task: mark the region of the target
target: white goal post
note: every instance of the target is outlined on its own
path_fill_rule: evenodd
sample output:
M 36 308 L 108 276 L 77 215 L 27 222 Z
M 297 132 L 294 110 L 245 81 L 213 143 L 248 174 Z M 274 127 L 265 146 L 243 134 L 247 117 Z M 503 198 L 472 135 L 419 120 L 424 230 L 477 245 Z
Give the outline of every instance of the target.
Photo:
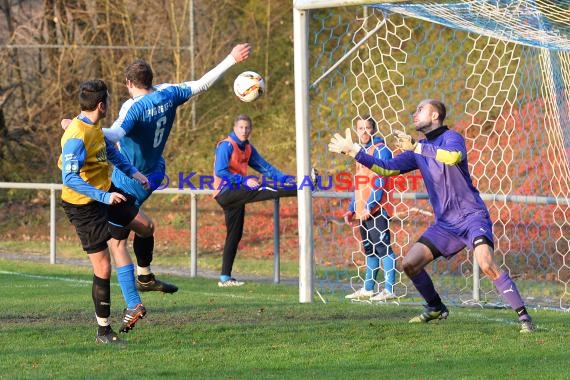
M 295 104 L 296 145 L 297 169 L 297 178 L 305 178 L 311 170 L 310 153 L 310 138 L 309 101 L 309 88 L 310 80 L 308 62 L 308 42 L 309 34 L 308 13 L 310 9 L 367 4 L 370 1 L 353 0 L 339 1 L 317 0 L 293 0 L 294 56 Z M 299 192 L 298 214 L 299 244 L 299 302 L 304 303 L 313 303 L 314 289 L 314 269 L 313 222 L 312 205 L 310 189 L 305 188 Z
M 494 224 L 496 255 L 501 267 L 528 281 L 533 298 L 539 305 L 570 310 L 570 136 L 570 0 L 465 0 L 431 1 L 293 0 L 295 113 L 298 178 L 306 177 L 314 163 L 322 170 L 351 170 L 350 162 L 325 152 L 331 134 L 349 128 L 357 115 L 373 115 L 388 146 L 393 142 L 393 131 L 411 126 L 410 112 L 422 98 L 437 97 L 449 105 L 449 123 L 466 137 L 471 175 L 490 210 Z M 314 197 L 306 186 L 299 194 L 299 302 L 313 302 L 320 249 L 315 248 L 316 241 L 328 238 L 319 228 L 318 215 L 313 215 Z M 391 225 L 395 250 L 399 258 L 430 221 L 430 217 L 412 215 L 411 211 L 429 207 L 421 189 L 395 191 L 394 207 L 403 217 Z M 456 291 L 459 302 L 497 302 L 492 285 L 479 278 L 476 262 L 466 253 L 455 265 L 441 261 L 432 267 L 433 273 L 455 273 L 469 284 Z M 353 253 L 352 265 L 358 269 L 357 280 L 362 280 L 359 255 Z M 341 255 L 346 248 L 331 241 L 327 246 Z M 401 278 L 400 293 L 407 293 L 405 279 Z M 325 261 L 337 264 L 340 260 L 328 257 Z

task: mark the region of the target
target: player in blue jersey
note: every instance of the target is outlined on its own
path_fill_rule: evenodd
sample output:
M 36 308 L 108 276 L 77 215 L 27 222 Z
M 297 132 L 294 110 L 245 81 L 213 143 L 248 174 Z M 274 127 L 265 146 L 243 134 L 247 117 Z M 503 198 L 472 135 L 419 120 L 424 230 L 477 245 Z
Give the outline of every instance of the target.
M 368 299 L 372 301 L 385 301 L 396 298 L 394 291 L 396 257 L 390 246 L 389 214 L 390 204 L 387 200 L 391 185 L 362 164 L 356 163 L 355 188 L 348 210 L 344 215 L 345 223 L 351 225 L 355 218 L 359 221 L 358 226 L 362 245 L 364 249 L 366 269 L 363 287 L 344 297 L 348 299 Z M 376 122 L 370 115 L 364 115 L 356 120 L 355 125 L 360 144 L 367 152 L 375 157 L 386 160 L 392 158 L 392 153 L 385 145 L 384 141 L 378 134 Z M 383 291 L 376 292 L 376 281 L 381 259 L 384 272 L 384 287 Z M 362 185 L 361 179 L 366 179 L 366 183 Z
M 113 181 L 119 188 L 136 197 L 136 205 L 140 207 L 143 203 L 161 183 L 166 172 L 165 161 L 162 155 L 174 122 L 177 108 L 194 96 L 204 92 L 233 65 L 248 59 L 252 47 L 246 43 L 236 45 L 224 60 L 198 80 L 185 82 L 178 84 L 162 84 L 153 86 L 153 71 L 148 63 L 140 59 L 127 66 L 125 71 L 127 87 L 131 98 L 122 105 L 118 118 L 109 129 L 104 129 L 105 135 L 109 140 L 120 143 L 120 151 L 126 156 L 130 163 L 151 179 L 151 189 L 146 189 L 138 182 L 130 178 L 119 170 L 114 170 L 112 176 Z M 150 267 L 153 258 L 154 236 L 145 237 L 135 234 L 133 247 L 137 260 L 137 286 L 140 291 L 160 291 L 172 294 L 178 290 L 176 286 L 156 279 Z M 128 234 L 127 230 L 121 244 L 126 245 Z
M 111 142 L 120 143 L 120 150 L 134 166 L 151 179 L 151 189 L 144 189 L 141 185 L 118 170 L 114 170 L 112 176 L 113 182 L 122 190 L 136 197 L 136 204 L 139 208 L 164 179 L 166 168 L 162 154 L 169 135 L 173 126 L 177 108 L 186 102 L 193 96 L 204 92 L 226 71 L 232 66 L 247 59 L 251 51 L 251 46 L 246 43 L 236 45 L 224 60 L 198 80 L 185 82 L 178 84 L 162 84 L 153 86 L 153 72 L 149 64 L 143 60 L 136 60 L 125 69 L 126 85 L 131 98 L 122 105 L 118 118 L 111 127 L 103 129 L 105 135 Z M 135 233 L 133 247 L 137 260 L 137 286 L 140 291 L 160 291 L 172 294 L 178 290 L 177 286 L 156 279 L 150 267 L 153 258 L 154 236 L 144 237 Z M 120 243 L 126 247 L 129 231 L 125 230 Z M 64 119 L 61 124 L 64 129 L 69 121 Z
M 412 117 L 417 131 L 423 133 L 426 138 L 417 142 L 404 132 L 395 132 L 397 139 L 397 146 L 404 152 L 390 160 L 382 160 L 369 155 L 357 144 L 353 144 L 348 129 L 345 138 L 336 133 L 329 144 L 329 151 L 350 155 L 362 164 L 381 175 L 396 175 L 419 169 L 424 180 L 430 201 L 435 213 L 436 220 L 423 234 L 406 255 L 403 262 L 403 270 L 428 304 L 422 314 L 411 319 L 409 323 L 422 322 L 446 318 L 449 312 L 436 291 L 430 277 L 424 269 L 431 262 L 441 256 L 449 259 L 466 247 L 471 250 L 481 269 L 493 282 L 499 292 L 518 315 L 522 334 L 534 331 L 535 327 L 515 284 L 508 274 L 500 269 L 493 261 L 493 243 L 492 224 L 488 210 L 473 184 L 468 170 L 467 153 L 464 138 L 458 133 L 447 128 L 443 123 L 446 116 L 446 109 L 444 104 L 438 100 L 429 99 L 421 101 Z
M 127 305 L 124 313 L 121 331 L 126 332 L 133 328 L 138 319 L 144 317 L 146 313 L 135 284 L 134 266 L 125 247 L 120 247 L 114 235 L 122 226 L 128 226 L 146 236 L 152 235 L 152 228 L 138 228 L 142 217 L 138 215 L 138 209 L 134 204 L 134 199 L 115 187 L 109 177 L 110 163 L 130 178 L 148 188 L 148 179 L 127 161 L 103 135 L 99 121 L 106 116 L 108 108 L 108 93 L 106 84 L 100 80 L 92 80 L 81 83 L 79 97 L 81 113 L 72 120 L 61 139 L 62 152 L 58 164 L 62 171 L 62 206 L 69 220 L 76 229 L 84 250 L 88 255 L 93 268 L 93 275 L 92 295 L 98 327 L 96 343 L 122 343 L 110 325 L 110 283 L 111 269 L 110 248 L 116 265 L 118 281 Z

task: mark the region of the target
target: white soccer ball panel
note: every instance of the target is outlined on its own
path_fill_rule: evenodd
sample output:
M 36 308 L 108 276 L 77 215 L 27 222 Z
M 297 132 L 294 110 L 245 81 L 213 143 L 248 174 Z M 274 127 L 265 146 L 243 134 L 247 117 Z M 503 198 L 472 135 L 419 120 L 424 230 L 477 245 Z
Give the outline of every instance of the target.
M 251 102 L 257 99 L 262 96 L 265 90 L 265 86 L 263 77 L 257 73 L 252 71 L 245 71 L 237 76 L 234 82 L 234 92 L 239 99 L 245 102 Z

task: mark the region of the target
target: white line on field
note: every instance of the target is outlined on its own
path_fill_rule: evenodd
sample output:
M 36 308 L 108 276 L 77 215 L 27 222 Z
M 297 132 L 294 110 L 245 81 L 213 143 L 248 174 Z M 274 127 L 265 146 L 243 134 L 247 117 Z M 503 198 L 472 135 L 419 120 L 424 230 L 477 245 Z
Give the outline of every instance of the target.
M 463 316 L 472 317 L 477 319 L 489 321 L 496 322 L 508 325 L 519 325 L 519 323 L 517 319 L 516 320 L 516 315 L 514 315 L 512 320 L 508 320 L 503 318 L 493 318 L 489 317 L 482 313 L 477 312 L 471 313 L 470 312 L 454 311 L 453 314 L 458 314 Z M 543 330 L 547 331 L 549 330 L 545 328 L 537 325 L 536 326 L 538 330 Z
M 88 284 L 92 284 L 92 281 L 60 277 L 45 276 L 28 274 L 24 273 L 14 272 L 4 271 L 0 271 L 0 274 L 4 274 L 18 276 L 23 277 L 40 279 L 47 280 L 52 280 L 69 282 L 76 283 Z
M 325 304 L 327 303 L 326 301 L 318 291 L 318 290 L 315 289 L 316 294 L 317 294 L 323 303 Z
M 454 311 L 453 314 L 456 314 L 464 316 L 471 317 L 478 319 L 489 321 L 497 322 L 505 324 L 514 325 L 519 323 L 514 321 L 516 320 L 509 320 L 502 318 L 492 318 L 478 312 L 470 312 Z
M 217 293 L 207 292 L 203 292 L 202 295 L 209 297 L 214 297 L 212 298 L 219 297 L 233 298 L 240 299 L 251 299 L 252 297 L 244 295 L 239 294 L 227 293 L 221 293 L 223 292 Z

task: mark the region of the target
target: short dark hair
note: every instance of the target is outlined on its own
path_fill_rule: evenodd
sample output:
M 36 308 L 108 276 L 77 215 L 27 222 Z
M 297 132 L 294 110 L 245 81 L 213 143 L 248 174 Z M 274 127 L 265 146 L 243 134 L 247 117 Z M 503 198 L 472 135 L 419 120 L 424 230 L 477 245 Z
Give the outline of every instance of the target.
M 375 120 L 370 114 L 366 114 L 364 115 L 359 117 L 360 120 L 365 120 L 372 129 L 372 131 L 374 134 L 377 130 L 377 125 Z
M 126 79 L 132 82 L 137 88 L 141 88 L 148 89 L 152 87 L 153 79 L 153 72 L 151 66 L 147 62 L 142 59 L 137 59 L 125 68 L 125 73 Z
M 438 100 L 436 100 L 430 99 L 428 103 L 433 107 L 435 108 L 439 115 L 438 119 L 442 124 L 446 116 L 446 107 L 444 103 Z
M 235 117 L 234 122 L 234 127 L 237 122 L 241 120 L 246 121 L 249 123 L 250 127 L 254 126 L 253 125 L 251 118 L 248 115 L 244 114 L 239 114 L 239 115 Z
M 88 80 L 80 84 L 79 91 L 79 102 L 81 111 L 94 111 L 101 102 L 105 104 L 107 100 L 108 96 L 108 89 L 106 84 L 104 81 L 97 79 Z

